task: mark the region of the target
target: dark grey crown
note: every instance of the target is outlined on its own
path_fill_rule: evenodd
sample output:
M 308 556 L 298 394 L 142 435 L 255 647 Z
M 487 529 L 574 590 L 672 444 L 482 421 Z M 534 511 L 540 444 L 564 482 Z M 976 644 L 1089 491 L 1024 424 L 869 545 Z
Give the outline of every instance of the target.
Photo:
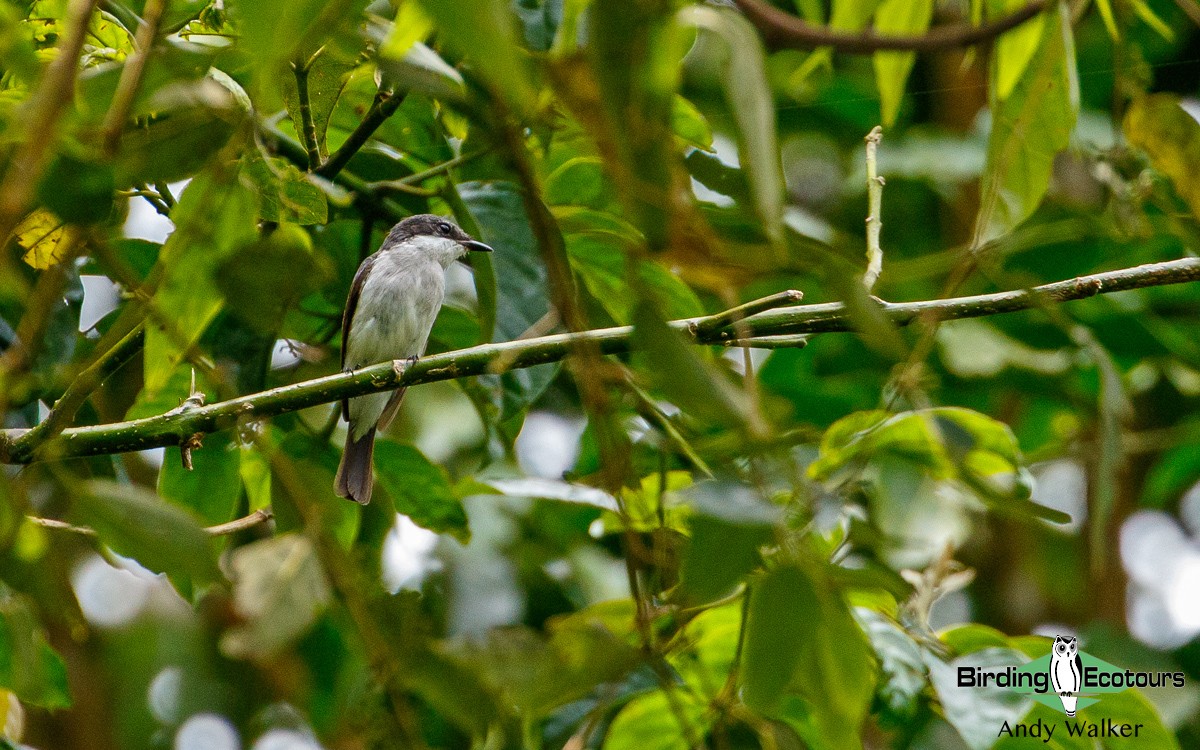
M 385 246 L 390 244 L 403 242 L 413 237 L 422 236 L 442 237 L 451 239 L 465 244 L 475 240 L 450 220 L 440 216 L 429 214 L 420 214 L 406 218 L 394 226 L 389 233 L 385 241 Z

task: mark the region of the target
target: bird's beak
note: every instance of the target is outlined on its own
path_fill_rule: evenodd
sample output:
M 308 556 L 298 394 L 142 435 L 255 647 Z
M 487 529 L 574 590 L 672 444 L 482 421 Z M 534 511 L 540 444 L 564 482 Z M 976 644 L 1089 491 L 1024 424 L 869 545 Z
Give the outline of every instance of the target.
M 492 248 L 486 244 L 473 240 L 461 241 L 460 243 L 466 250 L 477 252 L 493 252 Z

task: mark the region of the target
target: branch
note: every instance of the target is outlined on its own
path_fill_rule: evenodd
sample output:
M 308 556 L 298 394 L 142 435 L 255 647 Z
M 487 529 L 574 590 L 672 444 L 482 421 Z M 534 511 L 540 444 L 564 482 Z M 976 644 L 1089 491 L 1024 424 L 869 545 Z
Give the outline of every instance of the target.
M 47 442 L 68 426 L 78 410 L 106 378 L 122 366 L 141 349 L 144 338 L 144 326 L 138 322 L 110 348 L 102 353 L 74 379 L 54 405 L 48 416 L 25 435 L 28 442 L 39 444 Z
M 882 128 L 877 126 L 865 137 L 866 147 L 866 172 L 868 199 L 868 211 L 866 236 L 867 242 L 867 267 L 863 277 L 863 283 L 868 292 L 872 290 L 882 271 L 883 253 L 880 243 L 882 203 L 882 194 L 885 181 L 877 172 L 877 150 L 883 134 Z
M 134 52 L 125 60 L 113 99 L 102 126 L 104 149 L 106 155 L 112 157 L 117 153 L 124 128 L 142 81 L 147 61 L 151 52 L 167 0 L 147 0 L 143 12 L 143 22 L 137 29 L 135 37 L 136 47 Z
M 312 64 L 323 49 L 323 47 L 306 62 L 292 62 L 297 91 L 298 108 L 301 120 L 298 130 L 307 155 L 307 167 L 309 171 L 315 171 L 320 167 L 321 161 L 314 121 L 312 115 L 308 83 L 308 75 Z
M 938 26 L 919 36 L 880 36 L 869 30 L 861 33 L 845 32 L 812 25 L 761 0 L 733 0 L 743 13 L 759 31 L 766 45 L 772 49 L 812 49 L 829 46 L 837 51 L 852 54 L 870 54 L 882 50 L 895 50 L 928 52 L 967 47 L 995 38 L 1035 17 L 1050 4 L 1050 0 L 1033 0 L 1022 8 L 1008 15 L 977 26 L 965 23 Z
M 389 92 L 381 90 L 376 96 L 375 102 L 359 124 L 346 140 L 328 160 L 313 172 L 326 179 L 332 179 L 342 170 L 382 124 L 399 108 L 405 97 L 405 93 Z
M 221 524 L 205 527 L 204 531 L 213 536 L 220 536 L 227 535 L 251 528 L 272 518 L 274 513 L 268 509 L 259 509 L 244 517 Z M 36 525 L 50 529 L 70 532 L 86 536 L 96 536 L 97 532 L 90 527 L 74 525 L 64 521 L 34 516 L 26 516 L 27 520 Z
M 178 412 L 119 423 L 71 428 L 45 446 L 29 438 L 31 430 L 0 431 L 0 462 L 19 464 L 41 459 L 101 455 L 179 445 L 193 435 L 229 428 L 241 421 L 262 419 L 352 397 L 425 383 L 494 373 L 494 363 L 503 359 L 508 369 L 520 369 L 561 360 L 576 346 L 583 342 L 608 355 L 630 351 L 633 329 L 627 326 L 483 345 L 425 357 L 411 364 L 403 360 L 381 363 L 352 372 L 340 373 Z M 900 303 L 880 303 L 881 311 L 897 326 L 907 325 L 920 317 L 947 320 L 991 316 L 1126 290 L 1200 281 L 1200 258 L 1185 258 L 1080 277 L 1027 289 L 947 299 Z M 826 303 L 769 310 L 740 322 L 737 331 L 727 328 L 701 333 L 704 318 L 677 320 L 669 324 L 696 344 L 720 345 L 733 340 L 753 346 L 757 338 L 854 331 L 853 320 L 842 303 Z

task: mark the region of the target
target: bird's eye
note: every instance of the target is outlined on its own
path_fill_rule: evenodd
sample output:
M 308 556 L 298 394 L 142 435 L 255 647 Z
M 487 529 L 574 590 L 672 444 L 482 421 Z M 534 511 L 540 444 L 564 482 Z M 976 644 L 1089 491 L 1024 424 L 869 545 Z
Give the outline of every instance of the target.
M 449 235 L 451 231 L 451 225 L 445 222 L 442 222 L 437 225 L 437 229 L 439 233 L 445 235 Z

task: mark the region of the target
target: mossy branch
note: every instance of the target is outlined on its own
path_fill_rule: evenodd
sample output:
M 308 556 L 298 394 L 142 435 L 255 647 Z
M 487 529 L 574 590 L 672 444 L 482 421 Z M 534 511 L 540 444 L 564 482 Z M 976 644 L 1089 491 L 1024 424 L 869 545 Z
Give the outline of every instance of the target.
M 192 436 L 356 396 L 418 384 L 494 373 L 498 362 L 506 369 L 520 369 L 561 360 L 580 342 L 587 342 L 606 355 L 628 352 L 632 345 L 632 327 L 616 327 L 483 345 L 425 357 L 410 365 L 405 361 L 385 362 L 352 372 L 331 375 L 204 406 L 176 410 L 162 415 L 124 422 L 67 429 L 48 442 L 39 443 L 37 431 L 8 429 L 0 433 L 0 463 L 20 464 L 42 459 L 100 455 L 179 445 Z M 1126 290 L 1200 281 L 1200 258 L 1185 258 L 1080 277 L 1027 289 L 938 300 L 879 304 L 885 316 L 901 327 L 920 317 L 939 320 L 985 317 Z M 670 325 L 698 345 L 721 345 L 733 340 L 752 347 L 757 337 L 794 337 L 797 346 L 804 344 L 800 334 L 852 331 L 855 325 L 841 302 L 776 308 L 760 312 L 740 322 L 736 331 L 729 327 L 715 328 L 705 323 L 726 314 L 674 321 Z

